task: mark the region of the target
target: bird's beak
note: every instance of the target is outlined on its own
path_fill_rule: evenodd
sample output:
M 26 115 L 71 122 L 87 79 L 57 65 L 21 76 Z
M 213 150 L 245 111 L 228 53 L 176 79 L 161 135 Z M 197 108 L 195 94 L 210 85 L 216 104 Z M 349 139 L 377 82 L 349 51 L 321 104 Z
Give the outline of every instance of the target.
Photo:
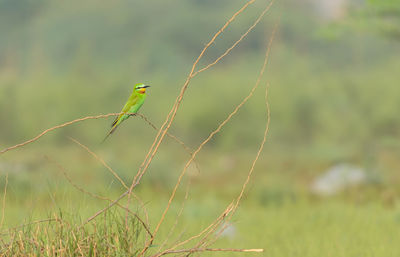
M 146 85 L 141 88 L 146 88 L 151 87 L 147 85 Z

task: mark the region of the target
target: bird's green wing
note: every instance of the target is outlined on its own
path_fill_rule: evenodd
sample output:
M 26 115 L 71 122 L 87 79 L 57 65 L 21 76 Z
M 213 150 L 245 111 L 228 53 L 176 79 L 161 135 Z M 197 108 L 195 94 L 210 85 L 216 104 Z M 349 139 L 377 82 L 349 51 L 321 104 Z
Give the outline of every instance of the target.
M 140 109 L 144 102 L 146 96 L 144 95 L 140 98 L 138 98 L 135 104 L 131 106 L 128 112 L 129 113 L 137 113 L 139 109 Z
M 128 113 L 132 107 L 133 106 L 137 103 L 138 99 L 138 97 L 134 94 L 132 94 L 126 103 L 121 111 L 122 113 L 118 116 L 116 118 L 113 122 L 111 126 L 112 127 L 118 123 L 124 115 L 127 115 L 124 113 Z

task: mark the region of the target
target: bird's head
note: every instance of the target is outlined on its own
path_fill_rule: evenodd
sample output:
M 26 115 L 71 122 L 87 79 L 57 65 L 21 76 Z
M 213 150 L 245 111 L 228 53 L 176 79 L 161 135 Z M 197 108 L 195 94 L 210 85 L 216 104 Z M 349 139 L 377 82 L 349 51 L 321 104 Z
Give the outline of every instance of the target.
M 150 87 L 150 86 L 142 84 L 136 84 L 134 87 L 134 91 L 140 94 L 145 94 L 146 90 L 146 88 Z

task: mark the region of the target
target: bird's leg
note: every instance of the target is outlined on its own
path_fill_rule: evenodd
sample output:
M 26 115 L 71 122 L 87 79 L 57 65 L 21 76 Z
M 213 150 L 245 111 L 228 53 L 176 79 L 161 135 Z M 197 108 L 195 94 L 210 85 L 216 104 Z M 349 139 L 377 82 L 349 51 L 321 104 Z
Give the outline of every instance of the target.
M 136 114 L 138 113 L 129 113 L 128 115 L 129 117 L 134 116 L 138 115 Z

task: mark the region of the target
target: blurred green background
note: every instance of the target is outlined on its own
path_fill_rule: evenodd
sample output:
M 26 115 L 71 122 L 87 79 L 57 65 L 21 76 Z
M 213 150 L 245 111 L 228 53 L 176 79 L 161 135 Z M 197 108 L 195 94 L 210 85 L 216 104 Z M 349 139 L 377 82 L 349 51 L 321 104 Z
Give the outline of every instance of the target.
M 267 142 L 244 200 L 232 223 L 232 229 L 215 245 L 223 247 L 266 248 L 265 256 L 400 256 L 400 247 L 395 245 L 395 238 L 400 236 L 400 209 L 397 204 L 399 195 L 400 111 L 400 5 L 399 1 L 324 0 L 282 0 L 276 2 L 263 20 L 234 51 L 213 68 L 201 74 L 192 81 L 170 132 L 194 149 L 229 114 L 253 86 L 262 65 L 264 52 L 275 23 L 279 23 L 265 77 L 256 94 L 197 157 L 198 169 L 191 168 L 188 176 L 192 181 L 189 197 L 177 231 L 190 235 L 215 218 L 238 193 L 261 141 L 265 122 L 264 94 L 266 81 L 270 83 L 271 124 Z M 237 0 L 208 0 L 138 1 L 132 0 L 96 1 L 0 0 L 0 149 L 5 148 L 31 138 L 47 128 L 76 118 L 119 111 L 136 83 L 141 82 L 151 85 L 142 113 L 158 126 L 164 121 L 195 59 L 211 37 L 244 2 Z M 151 144 L 156 132 L 139 118 L 131 118 L 120 127 L 105 144 L 100 144 L 111 123 L 112 118 L 79 123 L 50 133 L 35 143 L 0 156 L 0 184 L 3 197 L 6 173 L 8 177 L 4 227 L 19 225 L 29 219 L 42 218 L 59 209 L 85 219 L 106 204 L 83 195 L 69 183 L 54 163 L 62 165 L 73 181 L 87 190 L 113 198 L 124 191 L 115 179 L 93 157 L 67 138 L 72 136 L 97 153 L 129 184 Z M 157 221 L 188 155 L 175 141 L 166 138 L 137 191 L 146 204 L 153 225 Z M 251 24 L 268 2 L 258 1 L 235 20 L 209 50 L 200 65 L 206 65 L 225 51 Z M 166 223 L 172 224 L 185 192 L 183 184 Z M 168 224 L 160 236 L 168 232 Z

